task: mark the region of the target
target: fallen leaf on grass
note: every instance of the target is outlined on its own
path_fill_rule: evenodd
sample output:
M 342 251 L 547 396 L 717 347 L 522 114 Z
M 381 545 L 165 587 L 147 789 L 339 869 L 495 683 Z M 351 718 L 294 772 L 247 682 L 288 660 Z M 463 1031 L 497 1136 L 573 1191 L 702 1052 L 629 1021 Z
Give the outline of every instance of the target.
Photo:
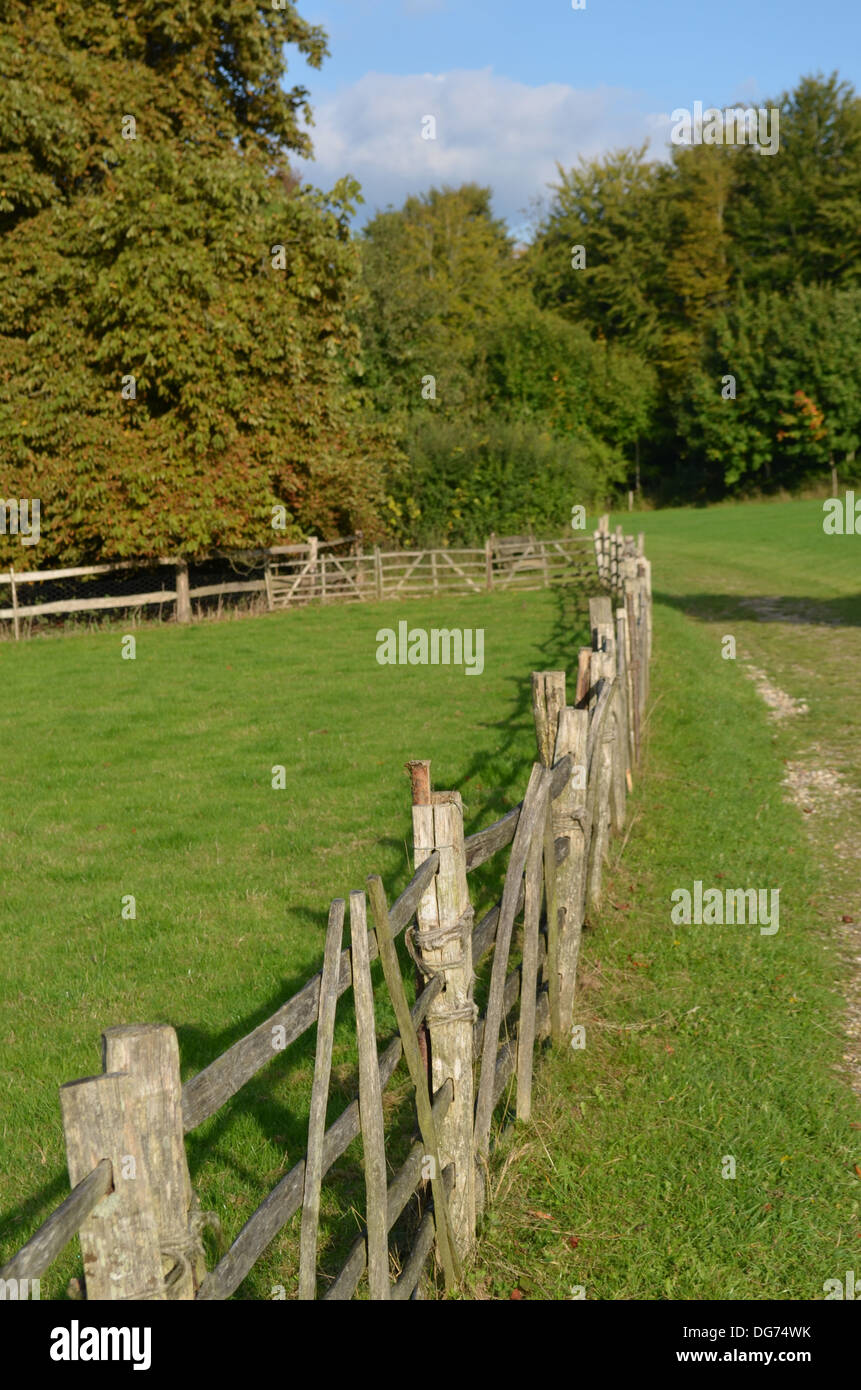
M 527 1214 L 545 1220 L 552 1220 L 552 1215 L 548 1213 L 537 1210 L 527 1209 Z
M 520 1290 L 516 1288 L 510 1292 L 509 1299 L 512 1300 L 522 1300 L 524 1296 Z

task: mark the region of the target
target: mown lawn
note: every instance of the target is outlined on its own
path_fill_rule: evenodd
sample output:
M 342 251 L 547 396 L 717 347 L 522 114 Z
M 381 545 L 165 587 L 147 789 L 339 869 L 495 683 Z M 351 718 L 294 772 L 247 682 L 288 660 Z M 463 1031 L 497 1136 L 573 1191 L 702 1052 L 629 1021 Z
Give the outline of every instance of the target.
M 861 918 L 857 865 L 861 744 L 857 695 L 861 537 L 824 537 L 818 502 L 642 514 L 655 591 L 655 646 L 648 748 L 631 801 L 623 859 L 614 845 L 604 914 L 585 932 L 577 1020 L 586 1025 L 586 1049 L 549 1058 L 537 1069 L 535 1123 L 510 1131 L 494 1164 L 495 1201 L 469 1276 L 468 1297 L 570 1298 L 576 1285 L 598 1299 L 813 1298 L 858 1261 L 861 1119 L 846 1076 L 854 1063 L 843 1031 L 853 927 Z M 193 628 L 137 628 L 137 660 L 121 660 L 121 631 L 1 645 L 5 748 L 0 848 L 4 935 L 0 1261 L 18 1247 L 67 1191 L 57 1085 L 99 1069 L 99 1031 L 112 1023 L 166 1020 L 177 1027 L 186 1079 L 267 1016 L 319 966 L 328 904 L 379 871 L 392 897 L 410 877 L 409 757 L 430 757 L 434 784 L 463 791 L 469 832 L 498 817 L 521 797 L 534 753 L 529 672 L 564 665 L 571 674 L 586 633 L 583 611 L 552 592 L 310 611 Z M 219 1211 L 228 1240 L 303 1151 L 313 1056 L 312 1030 L 188 1140 L 192 1178 L 205 1207 Z M 375 633 L 404 617 L 414 626 L 484 627 L 485 673 L 377 665 Z M 698 879 L 715 886 L 780 888 L 780 931 L 670 924 L 670 893 Z M 329 1188 L 323 1211 L 323 1268 L 333 1274 L 364 1203 L 358 1145 L 337 1164 L 338 1197 Z M 274 1284 L 293 1285 L 295 1222 L 271 1246 L 237 1297 L 270 1298 Z M 355 1092 L 351 1028 L 341 1001 L 331 1118 Z M 758 668 L 807 711 L 774 724 L 745 669 Z M 43 1282 L 43 1297 L 61 1297 L 79 1262 L 71 1252 Z M 400 1081 L 387 1103 L 408 1141 L 409 1088 Z M 736 635 L 737 660 L 720 658 L 724 634 Z M 287 789 L 271 789 L 271 768 L 285 765 Z M 136 920 L 122 919 L 121 900 L 135 895 Z M 377 1020 L 384 1041 L 393 1023 L 382 1003 Z
M 504 814 L 523 794 L 534 753 L 530 672 L 566 663 L 587 638 L 584 614 L 552 592 L 313 610 L 196 627 L 138 627 L 135 661 L 121 659 L 123 631 L 0 644 L 3 746 L 0 878 L 3 899 L 2 1128 L 0 1132 L 0 1262 L 17 1248 L 68 1192 L 58 1097 L 60 1083 L 100 1071 L 100 1029 L 128 1022 L 170 1022 L 179 1034 L 184 1079 L 198 1071 L 295 992 L 320 965 L 329 902 L 381 873 L 392 898 L 412 876 L 408 757 L 430 757 L 434 786 L 463 792 L 468 833 Z M 313 1060 L 313 1030 L 267 1068 L 188 1141 L 192 1179 L 205 1207 L 219 1211 L 228 1240 L 303 1152 Z M 414 626 L 484 628 L 485 664 L 481 676 L 446 667 L 380 666 L 375 632 L 405 618 Z M 341 1199 L 326 1198 L 322 1258 L 331 1270 L 355 1228 L 363 1194 L 358 1148 L 354 1145 L 338 1166 Z M 274 1243 L 238 1296 L 268 1298 L 275 1283 L 291 1286 L 296 1234 L 291 1228 Z M 341 1001 L 331 1119 L 355 1093 L 352 1031 Z M 43 1297 L 61 1297 L 79 1262 L 70 1252 L 43 1281 Z M 275 765 L 286 768 L 286 789 L 271 788 Z M 380 1007 L 380 1033 L 393 1032 L 393 1018 Z M 122 917 L 122 901 L 135 897 L 135 920 Z M 390 1103 L 407 1102 L 408 1087 L 401 1084 Z
M 845 1040 L 846 1001 L 857 997 L 861 759 L 858 704 L 861 536 L 825 537 L 820 503 L 803 502 L 640 515 L 633 525 L 645 530 L 655 593 L 655 642 L 649 743 L 629 812 L 629 837 L 621 863 L 610 863 L 606 909 L 584 936 L 576 1019 L 586 1027 L 586 1046 L 542 1067 L 533 1123 L 509 1133 L 499 1160 L 496 1204 L 470 1277 L 472 1297 L 571 1298 L 578 1286 L 597 1299 L 821 1299 L 824 1281 L 857 1267 L 861 1222 L 861 1113 L 849 1082 L 861 1089 L 857 1045 Z M 697 880 L 708 886 L 780 888 L 780 929 L 768 937 L 755 927 L 672 925 L 670 893 Z M 750 663 L 808 710 L 775 722 L 745 673 Z M 737 637 L 736 660 L 720 657 L 725 635 Z

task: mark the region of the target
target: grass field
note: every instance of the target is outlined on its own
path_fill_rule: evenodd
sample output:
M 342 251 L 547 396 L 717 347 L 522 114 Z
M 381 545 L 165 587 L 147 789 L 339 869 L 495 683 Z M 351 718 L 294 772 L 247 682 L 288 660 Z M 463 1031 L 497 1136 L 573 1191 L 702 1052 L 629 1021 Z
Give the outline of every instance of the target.
M 821 1298 L 822 1281 L 852 1268 L 860 1232 L 858 1110 L 846 1076 L 847 953 L 861 954 L 844 915 L 858 922 L 859 758 L 858 699 L 861 537 L 825 537 L 818 502 L 646 514 L 635 522 L 646 530 L 656 600 L 649 750 L 630 805 L 625 856 L 609 868 L 607 909 L 585 936 L 578 1007 L 588 1045 L 539 1068 L 536 1120 L 507 1138 L 494 1179 L 499 1192 L 469 1284 L 472 1297 L 568 1297 L 576 1284 L 591 1298 Z M 534 754 L 529 672 L 574 664 L 586 625 L 555 593 L 308 611 L 190 629 L 139 628 L 136 661 L 121 660 L 121 632 L 1 645 L 5 748 L 0 846 L 4 932 L 0 1260 L 17 1248 L 67 1191 L 57 1085 L 99 1070 L 99 1031 L 112 1023 L 167 1020 L 178 1028 L 185 1078 L 199 1070 L 300 986 L 320 962 L 328 902 L 380 871 L 391 893 L 410 877 L 408 757 L 431 757 L 434 785 L 463 791 L 469 832 L 496 818 L 521 796 Z M 191 1177 L 205 1205 L 220 1211 L 228 1239 L 300 1154 L 314 1054 L 306 1037 L 189 1139 Z M 727 886 L 780 887 L 780 932 L 768 938 L 743 927 L 671 926 L 670 890 L 725 878 Z M 415 626 L 484 627 L 485 673 L 376 665 L 376 631 L 404 616 Z M 355 1148 L 339 1164 L 346 1197 L 323 1211 L 330 1260 L 355 1228 L 362 1182 Z M 265 1299 L 293 1259 L 292 1231 L 275 1241 L 238 1296 Z M 746 670 L 747 661 L 808 710 L 774 723 Z M 339 1024 L 335 1100 L 352 1094 L 348 1023 Z M 59 1297 L 78 1265 L 70 1253 L 44 1281 L 43 1296 Z M 737 660 L 721 659 L 722 635 L 737 636 Z M 271 767 L 286 767 L 287 790 L 272 790 Z M 127 894 L 136 897 L 136 920 L 120 915 Z M 736 1179 L 720 1177 L 725 1156 L 736 1158 Z
M 329 902 L 380 872 L 392 897 L 412 877 L 409 757 L 430 757 L 435 786 L 463 792 L 468 833 L 496 819 L 521 798 L 535 753 L 530 672 L 565 662 L 587 638 L 587 625 L 552 592 L 298 611 L 231 623 L 137 629 L 136 660 L 121 659 L 122 631 L 1 645 L 4 747 L 16 752 L 3 765 L 2 865 L 4 942 L 0 1261 L 17 1248 L 68 1191 L 57 1090 L 61 1083 L 100 1070 L 100 1029 L 126 1022 L 170 1022 L 178 1030 L 184 1079 L 198 1071 L 295 992 L 320 965 Z M 261 1199 L 303 1154 L 313 1061 L 313 1031 L 269 1067 L 188 1141 L 192 1179 L 205 1205 L 218 1210 L 231 1240 Z M 485 669 L 479 677 L 451 667 L 379 666 L 375 632 L 407 616 L 412 626 L 456 626 L 485 629 Z M 330 1198 L 324 1216 L 333 1261 L 357 1229 L 349 1200 L 363 1201 L 358 1145 L 338 1165 L 346 1205 Z M 294 1238 L 288 1230 L 245 1282 L 240 1297 L 266 1297 L 289 1270 Z M 355 1093 L 354 1036 L 341 1017 L 331 1119 Z M 44 1280 L 43 1297 L 58 1297 L 78 1269 L 71 1253 Z M 286 790 L 272 789 L 272 767 L 286 768 Z M 136 919 L 123 919 L 122 900 L 134 895 Z

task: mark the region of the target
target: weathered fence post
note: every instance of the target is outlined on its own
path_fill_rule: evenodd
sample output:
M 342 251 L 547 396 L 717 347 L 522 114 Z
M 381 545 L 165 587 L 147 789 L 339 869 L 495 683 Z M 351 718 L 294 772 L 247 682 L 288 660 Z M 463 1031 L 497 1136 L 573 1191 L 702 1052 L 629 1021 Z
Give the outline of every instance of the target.
M 318 579 L 318 565 L 319 541 L 316 536 L 308 536 L 307 541 L 308 546 L 307 571 L 307 583 L 303 586 L 306 590 L 310 602 L 316 595 Z
M 630 673 L 628 666 L 627 618 L 625 609 L 620 607 L 616 609 L 616 655 L 622 743 L 623 747 L 621 761 L 623 766 L 626 789 L 629 793 L 632 789 L 633 745 L 633 730 L 632 726 Z
M 378 601 L 383 599 L 383 582 L 382 561 L 380 547 L 375 544 L 374 551 L 374 567 L 375 589 L 375 596 Z
M 272 560 L 271 551 L 267 549 L 264 559 L 264 580 L 268 611 L 272 611 L 274 607 L 271 572 Z
M 145 1175 L 150 1187 L 162 1260 L 162 1276 L 168 1279 L 166 1297 L 191 1301 L 206 1269 L 200 1233 L 190 1225 L 192 1196 L 184 1143 L 178 1042 L 174 1028 L 166 1025 L 132 1025 L 105 1029 L 102 1035 L 103 1066 L 106 1073 L 127 1073 L 134 1079 L 137 1090 L 136 1110 Z
M 429 978 L 442 973 L 446 986 L 428 1010 L 432 1094 L 436 1093 L 450 1077 L 454 1090 L 454 1099 L 438 1130 L 441 1169 L 454 1162 L 455 1174 L 450 1200 L 452 1235 L 459 1256 L 464 1257 L 474 1243 L 476 1212 L 473 1148 L 473 1026 L 477 1015 L 473 999 L 472 938 L 473 916 L 467 883 L 463 828 L 463 809 L 459 792 L 429 792 L 429 804 L 413 804 L 414 861 L 416 870 L 435 849 L 440 853 L 439 869 L 420 902 L 416 913 L 418 926 L 411 934 L 422 972 Z
M 547 928 L 547 970 L 552 1041 L 557 1046 L 561 1040 L 559 973 L 559 925 L 557 883 L 557 868 L 555 860 L 555 828 L 553 804 L 548 796 L 544 834 L 544 873 Z M 532 672 L 533 709 L 540 765 L 546 768 L 553 767 L 559 718 L 565 705 L 566 676 L 564 671 Z
M 191 607 L 189 591 L 189 584 L 188 565 L 186 559 L 177 559 L 176 564 L 176 622 L 186 624 L 191 622 Z
M 610 820 L 614 833 L 620 833 L 624 825 L 625 813 L 625 774 L 627 763 L 627 729 L 623 725 L 621 710 L 620 683 L 617 679 L 613 707 L 605 724 L 604 742 L 610 747 L 610 769 L 609 804 Z M 611 681 L 617 678 L 619 669 L 614 623 L 610 598 L 606 595 L 588 600 L 593 647 L 602 654 L 604 678 Z
M 588 851 L 587 882 L 587 907 L 590 913 L 600 910 L 602 890 L 602 866 L 608 850 L 612 777 L 612 753 L 610 708 L 598 705 L 610 682 L 610 659 L 605 651 L 593 648 L 590 666 L 594 704 L 590 703 L 590 731 L 594 740 L 589 770 L 590 798 L 592 805 L 592 820 Z M 595 723 L 600 719 L 600 727 Z
M 560 711 L 555 750 L 555 762 L 571 754 L 571 775 L 564 789 L 552 804 L 554 836 L 568 838 L 568 853 L 557 869 L 558 958 L 560 1031 L 563 1037 L 569 1033 L 572 1021 L 577 962 L 582 931 L 588 837 L 586 824 L 588 711 L 567 706 Z
M 14 567 L 10 567 L 11 603 L 12 601 L 14 637 L 16 641 L 20 639 L 17 598 L 17 588 L 15 580 L 15 576 Z
M 489 593 L 493 588 L 493 541 L 495 537 L 491 532 L 491 536 L 486 539 L 485 544 L 485 568 L 486 588 Z
M 105 1157 L 112 1163 L 113 1191 L 103 1199 L 80 1227 L 80 1238 L 88 1300 L 165 1300 L 165 1294 L 157 1217 L 146 1166 L 144 1144 L 144 1107 L 138 1078 L 127 1073 L 108 1073 L 62 1085 L 60 1095 L 70 1184 L 74 1189 Z

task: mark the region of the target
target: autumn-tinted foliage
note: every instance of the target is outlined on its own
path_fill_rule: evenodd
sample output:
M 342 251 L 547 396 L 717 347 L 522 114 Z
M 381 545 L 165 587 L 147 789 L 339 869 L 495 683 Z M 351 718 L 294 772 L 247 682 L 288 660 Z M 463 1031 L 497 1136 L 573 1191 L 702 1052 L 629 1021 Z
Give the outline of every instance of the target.
M 316 68 L 326 54 L 325 35 L 294 12 L 239 0 L 201 0 L 179 7 L 171 0 L 67 0 L 53 8 L 0 0 L 0 490 L 3 496 L 42 499 L 40 560 L 204 550 L 213 545 L 269 544 L 314 528 L 321 534 L 373 526 L 381 492 L 380 473 L 389 445 L 368 422 L 355 386 L 359 334 L 347 315 L 358 267 L 347 221 L 359 188 L 345 179 L 328 196 L 300 188 L 287 163 L 289 152 L 308 153 L 306 89 L 282 87 L 287 43 Z M 272 506 L 287 504 L 288 529 L 272 535 Z

